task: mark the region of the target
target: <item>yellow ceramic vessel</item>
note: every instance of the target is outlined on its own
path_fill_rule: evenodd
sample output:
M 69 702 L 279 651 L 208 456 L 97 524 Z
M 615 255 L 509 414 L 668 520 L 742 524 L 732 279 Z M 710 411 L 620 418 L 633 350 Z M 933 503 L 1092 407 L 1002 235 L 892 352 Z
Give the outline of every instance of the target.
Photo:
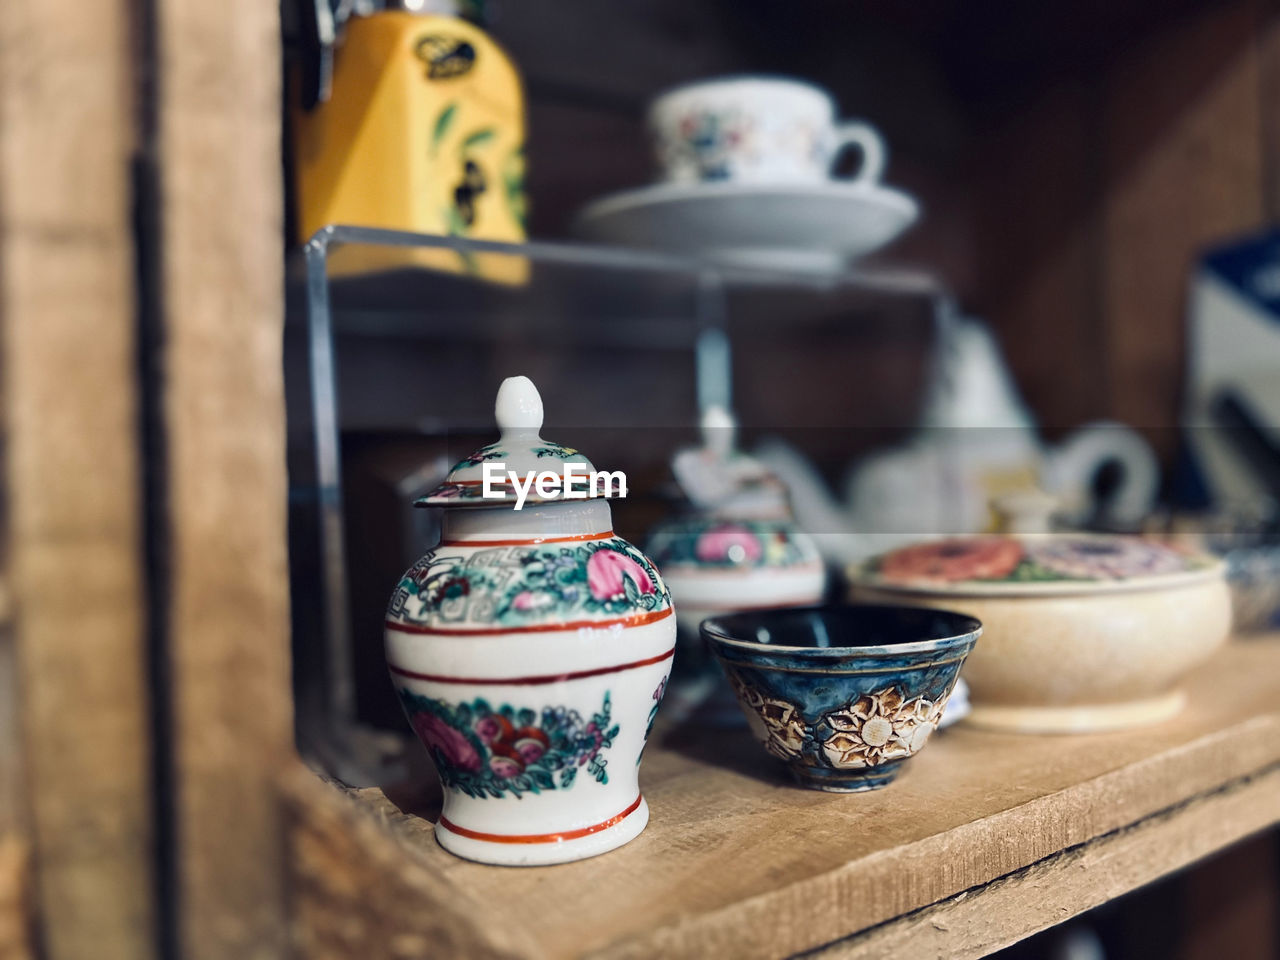
M 985 629 L 964 670 L 973 702 L 968 722 L 985 727 L 1023 732 L 1060 733 L 1106 730 L 1157 722 L 1171 717 L 1183 707 L 1187 678 L 1226 640 L 1230 629 L 1230 598 L 1221 562 L 1133 538 L 1043 536 L 1022 537 L 973 537 L 919 545 L 891 553 L 851 572 L 853 598 L 860 602 L 899 603 L 956 610 L 979 618 Z
M 331 223 L 513 242 L 525 239 L 524 149 L 525 123 L 520 77 L 510 59 L 482 30 L 460 19 L 390 10 L 350 20 L 336 54 L 331 97 L 312 110 L 295 115 L 295 174 L 300 242 Z M 427 263 L 494 275 L 504 273 L 501 262 L 480 265 L 437 250 Z M 508 256 L 506 272 L 523 270 Z

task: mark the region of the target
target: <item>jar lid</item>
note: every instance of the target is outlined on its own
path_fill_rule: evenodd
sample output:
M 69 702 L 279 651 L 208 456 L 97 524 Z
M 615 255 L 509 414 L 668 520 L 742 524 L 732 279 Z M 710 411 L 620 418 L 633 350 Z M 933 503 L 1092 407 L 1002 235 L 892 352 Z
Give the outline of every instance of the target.
M 1137 536 L 1085 534 L 1034 534 L 1021 536 L 995 535 L 957 537 L 914 544 L 884 553 L 849 571 L 854 584 L 919 593 L 981 595 L 1074 593 L 1158 586 L 1223 576 L 1223 563 L 1203 553 Z
M 577 450 L 540 438 L 539 431 L 543 422 L 543 404 L 537 389 L 528 377 L 518 376 L 505 379 L 498 390 L 495 405 L 495 418 L 500 431 L 499 440 L 480 448 L 454 466 L 441 484 L 424 497 L 415 502 L 415 506 L 474 507 L 517 503 L 520 499 L 512 479 L 513 473 L 523 488 L 531 475 L 535 478 L 548 472 L 562 478 L 566 475 L 566 465 L 571 465 L 572 489 L 578 495 L 566 498 L 563 482 L 544 484 L 542 493 L 535 483 L 529 483 L 523 502 L 532 504 L 569 499 L 608 498 L 625 494 L 625 489 L 614 483 L 592 483 L 588 478 L 596 472 L 593 464 Z M 486 473 L 490 476 L 489 490 L 490 496 L 486 496 Z

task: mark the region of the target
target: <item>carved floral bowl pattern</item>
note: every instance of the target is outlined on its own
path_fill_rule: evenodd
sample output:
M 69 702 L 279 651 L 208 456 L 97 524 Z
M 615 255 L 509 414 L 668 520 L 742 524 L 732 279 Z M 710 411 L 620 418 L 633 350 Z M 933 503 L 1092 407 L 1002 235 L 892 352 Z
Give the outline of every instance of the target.
M 753 734 L 769 754 L 785 762 L 802 787 L 838 792 L 853 792 L 887 786 L 904 762 L 923 748 L 938 725 L 962 665 L 981 632 L 981 624 L 972 617 L 946 611 L 884 606 L 830 606 L 757 611 L 709 619 L 702 624 L 703 637 L 726 671 Z

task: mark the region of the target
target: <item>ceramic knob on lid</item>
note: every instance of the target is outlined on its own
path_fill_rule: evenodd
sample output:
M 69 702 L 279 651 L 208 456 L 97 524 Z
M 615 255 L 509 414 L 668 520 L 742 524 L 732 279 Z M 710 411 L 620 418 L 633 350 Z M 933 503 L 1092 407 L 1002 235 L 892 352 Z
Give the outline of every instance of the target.
M 495 419 L 501 433 L 498 440 L 481 448 L 454 466 L 443 483 L 418 502 L 417 506 L 492 506 L 521 502 L 520 494 L 509 475 L 513 471 L 522 482 L 531 470 L 535 473 L 549 472 L 563 476 L 565 464 L 574 464 L 574 475 L 594 471 L 594 465 L 576 449 L 542 439 L 543 405 L 537 389 L 526 376 L 507 378 L 500 387 L 495 404 Z M 614 496 L 618 491 L 617 485 L 602 483 L 592 490 L 587 482 L 575 484 L 575 492 L 584 490 L 587 499 Z M 490 474 L 498 464 L 502 466 L 502 482 L 490 485 L 502 494 L 497 497 L 484 497 L 485 464 L 490 464 Z M 523 502 L 532 503 L 566 499 L 562 489 L 547 497 L 531 485 Z
M 638 764 L 666 685 L 674 652 L 675 622 L 670 595 L 652 560 L 613 533 L 608 497 L 620 493 L 616 485 L 581 483 L 573 493 L 529 482 L 530 473 L 586 475 L 595 469 L 577 450 L 541 439 L 542 402 L 531 381 L 519 376 L 503 381 L 495 407 L 501 437 L 460 462 L 420 506 L 445 506 L 441 542 L 400 578 L 386 616 L 386 653 L 391 675 L 411 724 L 432 757 L 444 787 L 444 810 L 434 832 L 443 847 L 468 859 L 501 864 L 557 863 L 600 854 L 635 838 L 647 822 L 648 809 L 638 790 Z M 485 465 L 491 479 L 501 471 L 507 482 L 485 486 Z

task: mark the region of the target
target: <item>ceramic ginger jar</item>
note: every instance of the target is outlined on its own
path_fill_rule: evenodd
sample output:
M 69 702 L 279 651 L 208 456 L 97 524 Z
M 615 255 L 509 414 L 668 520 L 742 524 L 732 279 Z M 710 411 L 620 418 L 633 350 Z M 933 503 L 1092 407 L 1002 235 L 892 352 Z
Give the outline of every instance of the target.
M 1124 728 L 1162 721 L 1175 715 L 1185 703 L 1185 684 L 1228 638 L 1232 611 L 1222 563 L 1211 557 L 1136 537 L 1049 533 L 963 537 L 921 543 L 889 552 L 849 572 L 855 602 L 892 603 L 960 611 L 981 620 L 985 632 L 963 668 L 973 706 L 967 722 L 983 727 L 1029 733 L 1074 733 Z
M 738 725 L 742 716 L 721 672 L 699 637 L 699 624 L 708 617 L 756 609 L 805 606 L 820 602 L 825 592 L 826 571 L 814 541 L 794 522 L 785 485 L 758 461 L 735 448 L 736 425 L 729 412 L 713 407 L 702 420 L 703 445 L 678 453 L 671 466 L 690 508 L 659 523 L 650 531 L 645 548 L 662 571 L 676 601 L 680 646 L 676 714 L 702 706 L 702 718 L 723 725 Z
M 484 497 L 484 464 L 499 462 L 522 478 L 529 470 L 561 473 L 566 462 L 594 467 L 574 450 L 541 439 L 542 401 L 527 377 L 504 380 L 495 407 L 501 438 L 456 465 L 443 484 L 417 504 L 444 507 L 441 542 L 405 573 L 392 596 L 385 623 L 386 655 L 391 677 L 411 725 L 427 749 L 442 780 L 445 801 L 434 833 L 442 847 L 463 858 L 494 864 L 525 865 L 567 862 L 607 852 L 635 838 L 648 822 L 649 810 L 638 788 L 638 766 L 668 680 L 677 629 L 670 595 L 655 566 L 643 553 L 613 533 L 607 487 L 583 488 L 586 497 L 572 498 L 531 488 L 522 504 L 511 481 L 489 488 L 498 498 Z
M 825 586 L 825 570 L 814 543 L 788 516 L 746 517 L 710 512 L 689 514 L 664 521 L 653 530 L 646 546 L 665 574 L 680 605 L 678 620 L 681 630 L 696 638 L 699 623 L 709 616 L 753 609 L 812 605 L 821 601 Z

